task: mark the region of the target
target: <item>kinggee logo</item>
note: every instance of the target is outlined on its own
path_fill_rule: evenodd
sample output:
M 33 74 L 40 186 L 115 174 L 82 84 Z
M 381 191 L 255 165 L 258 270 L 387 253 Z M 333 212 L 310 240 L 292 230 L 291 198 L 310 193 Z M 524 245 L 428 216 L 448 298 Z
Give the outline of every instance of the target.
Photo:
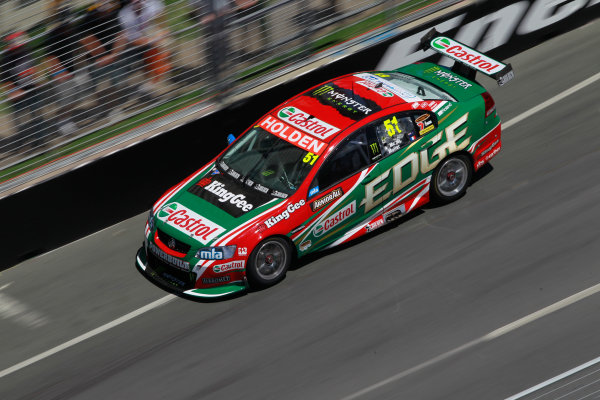
M 431 42 L 431 46 L 435 48 L 443 51 L 449 48 L 451 44 L 449 40 L 446 38 L 436 38 Z
M 228 191 L 225 184 L 221 182 L 215 180 L 213 181 L 211 177 L 205 177 L 199 181 L 197 185 L 203 187 L 207 191 L 213 194 L 218 197 L 218 201 L 222 203 L 228 202 L 237 207 L 241 209 L 245 212 L 247 212 L 253 209 L 254 205 L 246 201 L 246 196 L 242 194 L 238 194 Z

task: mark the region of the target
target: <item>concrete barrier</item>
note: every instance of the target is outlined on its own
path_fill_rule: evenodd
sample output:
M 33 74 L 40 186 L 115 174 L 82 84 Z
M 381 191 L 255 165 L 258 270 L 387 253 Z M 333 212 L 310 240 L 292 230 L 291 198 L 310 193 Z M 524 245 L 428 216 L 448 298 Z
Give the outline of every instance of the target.
M 393 32 L 363 51 L 348 55 L 288 82 L 277 85 L 259 94 L 260 102 L 251 98 L 233 104 L 204 118 L 180 127 L 168 133 L 146 141 L 0 200 L 3 224 L 0 245 L 0 270 L 5 269 L 25 259 L 50 250 L 144 211 L 167 189 L 200 167 L 226 146 L 226 137 L 230 132 L 236 136 L 267 111 L 294 94 L 310 86 L 338 75 L 355 71 L 372 69 L 390 62 L 395 67 L 421 59 L 429 54 L 418 54 L 413 47 L 420 34 L 435 25 L 439 30 L 498 58 L 505 58 L 531 47 L 544 40 L 593 20 L 599 16 L 600 0 L 562 2 L 558 8 L 552 0 L 479 2 L 467 8 L 443 15 L 421 25 Z M 140 225 L 140 241 L 144 228 Z M 399 61 L 392 61 L 400 53 Z

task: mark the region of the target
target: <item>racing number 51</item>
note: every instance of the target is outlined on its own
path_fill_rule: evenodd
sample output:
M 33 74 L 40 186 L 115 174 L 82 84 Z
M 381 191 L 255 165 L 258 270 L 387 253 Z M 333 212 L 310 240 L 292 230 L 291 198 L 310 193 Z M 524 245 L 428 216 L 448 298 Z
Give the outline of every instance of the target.
M 310 163 L 310 165 L 313 165 L 315 163 L 319 156 L 310 152 L 308 152 L 303 159 L 303 162 L 306 163 Z
M 402 132 L 398 125 L 398 121 L 395 115 L 393 118 L 385 120 L 384 125 L 389 136 L 393 136 L 397 133 L 401 133 Z

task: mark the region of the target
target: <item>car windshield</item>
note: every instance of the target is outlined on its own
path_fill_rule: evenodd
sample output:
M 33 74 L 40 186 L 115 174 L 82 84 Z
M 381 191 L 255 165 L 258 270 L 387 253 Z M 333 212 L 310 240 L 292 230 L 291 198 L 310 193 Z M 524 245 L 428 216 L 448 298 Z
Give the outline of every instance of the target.
M 390 75 L 384 79 L 388 80 L 398 86 L 403 88 L 410 92 L 417 94 L 422 100 L 437 100 L 456 101 L 452 96 L 433 85 L 427 82 L 412 76 L 396 72 L 385 72 Z
M 273 194 L 283 193 L 290 196 L 297 189 L 309 173 L 316 161 L 318 156 L 304 150 L 256 126 L 238 139 L 231 146 L 221 157 L 217 165 L 224 170 L 234 170 L 229 172 L 230 175 L 237 176 L 247 184 L 252 186 L 269 188 Z

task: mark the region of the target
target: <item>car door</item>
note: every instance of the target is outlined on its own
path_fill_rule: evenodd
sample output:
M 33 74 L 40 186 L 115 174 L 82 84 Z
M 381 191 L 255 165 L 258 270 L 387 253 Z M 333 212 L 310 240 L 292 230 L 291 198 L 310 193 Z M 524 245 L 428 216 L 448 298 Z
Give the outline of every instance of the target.
M 402 216 L 414 208 L 427 191 L 428 185 L 427 176 L 432 172 L 422 173 L 422 157 L 423 151 L 427 152 L 428 138 L 436 134 L 437 124 L 437 119 L 434 113 L 420 110 L 393 113 L 371 124 L 370 129 L 373 129 L 382 147 L 383 158 L 379 165 L 383 175 L 379 185 L 371 190 L 379 194 L 383 200 L 383 222 L 388 223 Z
M 355 226 L 377 212 L 381 211 L 381 200 L 378 204 L 372 205 L 365 212 L 365 184 L 371 181 L 380 175 L 377 165 L 378 160 L 382 158 L 381 149 L 373 132 L 362 128 L 356 131 L 340 142 L 323 163 L 316 174 L 310 186 L 307 197 L 307 201 L 313 214 L 307 225 L 308 229 L 295 239 L 299 244 L 299 251 L 305 251 L 310 247 L 314 250 L 342 239 Z

